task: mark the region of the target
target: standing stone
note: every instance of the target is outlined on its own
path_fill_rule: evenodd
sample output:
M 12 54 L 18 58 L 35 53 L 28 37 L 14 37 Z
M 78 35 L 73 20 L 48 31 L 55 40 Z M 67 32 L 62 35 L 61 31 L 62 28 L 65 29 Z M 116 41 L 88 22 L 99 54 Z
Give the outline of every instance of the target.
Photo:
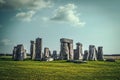
M 104 60 L 103 53 L 103 47 L 99 46 L 101 47 L 98 47 L 98 55 L 97 59 L 100 60 Z
M 62 43 L 61 46 L 61 51 L 60 55 L 62 60 L 67 60 L 69 56 L 68 57 L 69 53 L 68 44 L 66 43 Z
M 32 61 L 33 60 L 35 59 L 35 42 L 33 41 L 31 41 L 30 52 Z
M 49 48 L 45 47 L 44 50 L 44 58 L 47 58 L 51 56 L 51 52 L 50 52 Z
M 61 39 L 60 40 L 61 44 L 60 57 L 61 59 L 68 60 L 73 60 L 73 40 L 64 38 L 63 38 Z
M 53 58 L 51 56 L 51 50 L 50 52 L 49 48 L 45 47 L 44 50 L 44 55 L 43 60 L 46 61 L 53 61 Z
M 52 56 L 54 60 L 57 60 L 57 51 L 55 50 L 54 49 L 53 54 Z
M 53 57 L 52 56 L 50 49 L 49 50 L 49 57 Z
M 76 43 L 77 47 L 74 54 L 74 59 L 77 60 L 81 60 L 83 57 L 82 48 L 82 44 L 80 43 Z
M 25 60 L 27 57 L 27 53 L 25 48 L 24 50 L 24 55 L 23 56 Z
M 73 47 L 73 43 L 70 43 L 69 46 L 69 56 L 68 60 L 73 60 L 74 58 L 74 52 Z
M 74 49 L 74 59 L 75 61 L 77 54 L 76 56 L 77 51 L 78 50 Z
M 35 48 L 36 46 L 35 51 L 36 54 L 35 55 L 35 60 L 42 60 L 42 38 L 38 38 L 37 37 L 36 42 Z
M 17 60 L 23 60 L 24 58 L 24 47 L 21 43 L 20 45 L 17 45 Z
M 86 61 L 88 60 L 88 56 L 89 56 L 88 50 L 85 50 L 84 53 L 83 60 Z
M 18 44 L 16 48 L 15 46 L 13 51 L 14 57 L 13 56 L 14 60 L 24 60 L 24 56 L 25 52 L 24 46 L 21 44 L 19 46 Z
M 89 48 L 89 55 L 88 59 L 91 60 L 95 60 L 93 61 L 97 60 L 96 49 L 94 45 L 90 45 Z
M 17 46 L 15 46 L 13 50 L 13 52 L 12 59 L 16 59 L 16 58 Z

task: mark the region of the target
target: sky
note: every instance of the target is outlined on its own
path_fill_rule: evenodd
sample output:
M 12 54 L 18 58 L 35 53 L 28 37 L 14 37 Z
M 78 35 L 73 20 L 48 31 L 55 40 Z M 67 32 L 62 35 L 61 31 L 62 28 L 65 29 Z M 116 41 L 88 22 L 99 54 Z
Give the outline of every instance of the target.
M 40 39 L 41 37 L 43 41 L 42 45 L 43 45 L 42 51 L 44 51 L 44 47 L 48 47 L 51 51 L 55 50 L 60 51 L 60 38 L 66 38 L 73 39 L 74 43 L 74 50 L 76 47 L 76 43 L 79 42 L 83 44 L 83 50 L 88 50 L 89 45 L 95 45 L 97 49 L 98 46 L 103 46 L 104 55 L 105 54 L 120 54 L 120 30 L 120 0 L 0 0 L 0 53 L 12 53 L 13 47 L 17 45 L 18 44 L 23 44 L 25 48 L 26 48 L 28 53 L 30 52 L 30 40 L 34 40 L 39 37 Z

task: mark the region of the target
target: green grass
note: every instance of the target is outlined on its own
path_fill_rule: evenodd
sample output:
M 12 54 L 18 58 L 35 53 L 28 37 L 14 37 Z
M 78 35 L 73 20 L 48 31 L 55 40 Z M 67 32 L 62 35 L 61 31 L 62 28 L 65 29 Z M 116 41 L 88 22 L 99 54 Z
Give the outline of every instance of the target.
M 117 62 L 113 62 L 95 61 L 88 61 L 90 62 L 80 64 L 72 63 L 64 61 L 56 61 L 48 62 L 32 61 L 28 60 L 24 61 L 12 61 L 11 57 L 7 57 L 1 58 L 0 56 L 0 80 L 120 80 L 120 60 L 115 61 Z

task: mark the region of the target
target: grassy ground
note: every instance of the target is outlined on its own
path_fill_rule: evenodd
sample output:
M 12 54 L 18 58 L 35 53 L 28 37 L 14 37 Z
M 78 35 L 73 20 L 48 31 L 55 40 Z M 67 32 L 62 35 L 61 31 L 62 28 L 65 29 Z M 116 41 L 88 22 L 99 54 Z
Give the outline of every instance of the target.
M 0 80 L 120 80 L 120 60 L 115 61 L 117 62 L 113 62 L 95 61 L 90 61 L 86 63 L 79 64 L 67 62 L 65 61 L 56 61 L 48 62 L 32 61 L 28 60 L 24 61 L 12 61 L 10 57 L 0 57 Z

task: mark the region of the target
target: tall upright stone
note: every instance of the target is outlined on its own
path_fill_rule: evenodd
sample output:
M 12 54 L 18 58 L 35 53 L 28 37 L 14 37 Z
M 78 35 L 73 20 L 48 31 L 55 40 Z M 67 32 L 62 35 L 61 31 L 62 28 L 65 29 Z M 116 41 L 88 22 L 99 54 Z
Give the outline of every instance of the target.
M 67 57 L 69 54 L 68 44 L 66 43 L 61 43 L 61 47 L 60 58 L 64 60 L 67 60 L 68 57 Z
M 25 50 L 23 45 L 21 44 L 17 45 L 15 48 L 14 46 L 13 52 L 13 56 L 14 60 L 19 60 L 17 61 L 22 60 L 24 60 Z
M 68 44 L 69 48 L 69 55 L 68 60 L 73 60 L 74 58 L 74 51 L 73 46 L 73 42 Z
M 23 56 L 25 60 L 27 57 L 27 52 L 25 48 L 24 50 L 24 55 Z
M 49 49 L 49 56 L 52 57 L 51 51 Z
M 13 52 L 12 59 L 16 59 L 17 47 L 16 45 L 13 50 Z
M 60 57 L 61 59 L 68 60 L 73 60 L 74 56 L 73 58 L 74 54 L 73 56 L 73 40 L 71 39 L 61 38 L 60 40 L 61 44 Z
M 44 58 L 46 58 L 51 57 L 51 53 L 49 49 L 50 48 L 45 47 L 44 50 Z
M 57 60 L 57 52 L 58 51 L 54 50 L 52 56 L 54 60 Z
M 89 56 L 88 50 L 85 50 L 84 53 L 83 60 L 86 61 L 88 60 L 88 56 Z
M 21 43 L 20 45 L 17 45 L 17 59 L 15 60 L 23 60 L 24 58 L 24 47 Z
M 76 42 L 76 49 L 74 55 L 74 59 L 77 60 L 82 60 L 83 58 L 82 48 L 82 44 L 78 42 L 77 44 Z
M 93 61 L 97 60 L 97 54 L 96 56 L 97 52 L 96 54 L 96 49 L 94 45 L 89 45 L 89 55 L 88 59 L 91 60 L 95 60 Z
M 35 60 L 42 60 L 42 38 L 38 38 L 37 37 L 36 42 L 35 48 L 36 46 L 35 51 L 36 54 L 35 55 Z
M 98 51 L 97 56 L 98 54 L 97 59 L 100 60 L 104 60 L 103 53 L 103 47 L 101 46 L 98 47 Z
M 35 42 L 33 41 L 31 41 L 30 52 L 32 61 L 33 60 L 35 59 Z

